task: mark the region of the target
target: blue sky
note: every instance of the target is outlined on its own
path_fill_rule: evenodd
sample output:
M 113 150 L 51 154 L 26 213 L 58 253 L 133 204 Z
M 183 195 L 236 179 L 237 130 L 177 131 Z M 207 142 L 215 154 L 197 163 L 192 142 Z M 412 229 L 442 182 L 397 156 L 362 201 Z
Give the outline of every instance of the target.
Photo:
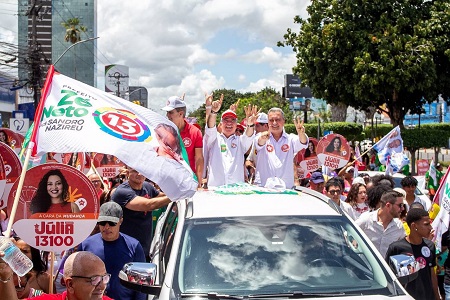
M 166 1 L 152 0 L 97 0 L 98 8 L 98 41 L 97 45 L 98 87 L 104 89 L 104 66 L 111 64 L 121 64 L 129 66 L 130 85 L 144 86 L 148 89 L 150 108 L 159 111 L 168 97 L 185 93 L 188 109 L 193 110 L 203 103 L 205 93 L 209 93 L 213 90 L 224 88 L 255 92 L 269 86 L 281 92 L 284 74 L 291 73 L 291 69 L 295 64 L 295 56 L 291 48 L 280 48 L 275 45 L 282 39 L 288 28 L 299 28 L 293 22 L 295 15 L 306 16 L 306 7 L 310 1 L 296 0 L 214 0 Z M 17 43 L 17 0 L 3 0 L 0 4 L 0 41 Z

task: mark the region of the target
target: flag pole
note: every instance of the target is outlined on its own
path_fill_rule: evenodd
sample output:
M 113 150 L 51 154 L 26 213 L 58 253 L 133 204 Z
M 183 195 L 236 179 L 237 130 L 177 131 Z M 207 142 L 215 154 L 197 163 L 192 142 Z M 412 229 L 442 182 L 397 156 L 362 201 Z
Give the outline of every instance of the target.
M 52 80 L 54 72 L 54 66 L 51 64 L 47 72 L 47 76 L 46 81 L 43 88 L 43 92 L 41 94 L 41 98 L 36 109 L 34 120 L 35 119 L 33 128 L 28 146 L 18 185 L 14 199 L 13 206 L 9 218 L 7 229 L 5 233 L 5 236 L 9 237 L 10 235 L 16 212 L 20 196 L 22 191 L 23 185 L 28 167 L 29 161 L 35 146 L 36 137 L 42 115 L 45 100 L 47 96 Z

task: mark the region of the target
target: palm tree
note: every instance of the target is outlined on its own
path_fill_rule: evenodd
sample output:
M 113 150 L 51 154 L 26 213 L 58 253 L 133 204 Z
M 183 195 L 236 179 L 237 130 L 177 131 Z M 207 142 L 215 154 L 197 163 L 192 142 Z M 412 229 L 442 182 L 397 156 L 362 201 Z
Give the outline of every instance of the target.
M 87 28 L 84 26 L 80 25 L 80 22 L 78 18 L 72 18 L 65 21 L 67 22 L 62 22 L 61 25 L 66 29 L 65 40 L 67 42 L 71 42 L 73 45 L 77 42 L 81 41 L 81 32 L 86 32 Z

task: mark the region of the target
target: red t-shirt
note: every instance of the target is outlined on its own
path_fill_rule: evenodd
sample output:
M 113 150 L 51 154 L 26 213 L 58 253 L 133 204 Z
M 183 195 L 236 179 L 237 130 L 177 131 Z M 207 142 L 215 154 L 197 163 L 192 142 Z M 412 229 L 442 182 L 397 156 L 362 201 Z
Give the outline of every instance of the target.
M 203 139 L 201 131 L 196 127 L 190 124 L 184 120 L 185 126 L 182 132 L 180 132 L 181 137 L 187 152 L 188 157 L 190 166 L 194 173 L 196 172 L 195 159 L 195 148 L 203 148 Z
M 43 294 L 43 295 L 31 298 L 27 298 L 27 299 L 38 300 L 66 300 L 67 295 L 67 291 L 65 291 L 61 294 Z M 113 299 L 106 296 L 102 296 L 102 300 L 113 300 Z

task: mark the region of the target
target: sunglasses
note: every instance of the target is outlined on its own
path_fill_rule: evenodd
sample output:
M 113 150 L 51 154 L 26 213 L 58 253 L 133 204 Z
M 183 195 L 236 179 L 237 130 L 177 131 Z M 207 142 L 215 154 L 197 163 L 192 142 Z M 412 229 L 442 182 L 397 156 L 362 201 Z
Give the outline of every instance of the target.
M 106 226 L 107 223 L 110 227 L 113 227 L 117 225 L 117 223 L 109 221 L 100 221 L 102 222 L 97 222 L 97 224 L 99 224 L 101 226 Z
M 80 276 L 70 276 L 73 278 L 78 278 L 89 279 L 92 286 L 97 286 L 101 283 L 99 282 L 103 282 L 103 284 L 107 284 L 110 280 L 111 276 L 111 274 L 107 274 L 103 275 L 98 275 L 90 277 Z
M 332 195 L 336 194 L 340 194 L 341 192 L 341 190 L 329 190 L 328 192 Z

